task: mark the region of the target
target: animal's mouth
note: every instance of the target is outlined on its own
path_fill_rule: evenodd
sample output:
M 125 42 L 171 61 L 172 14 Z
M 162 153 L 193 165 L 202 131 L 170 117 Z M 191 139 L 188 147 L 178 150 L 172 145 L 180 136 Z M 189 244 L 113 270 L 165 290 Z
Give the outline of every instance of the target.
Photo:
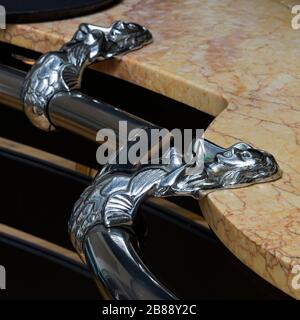
M 150 32 L 149 31 L 145 29 L 128 35 L 124 35 L 120 37 L 116 41 L 117 44 L 120 49 L 124 48 L 135 49 L 133 48 L 138 48 L 143 45 L 149 44 L 152 40 L 152 36 Z
M 117 22 L 111 26 L 111 29 L 107 36 L 108 41 L 111 41 L 117 44 L 119 48 L 142 45 L 147 44 L 152 41 L 152 35 L 149 30 L 142 26 L 134 23 L 125 23 Z
M 152 41 L 152 35 L 149 30 L 148 30 L 144 28 L 142 31 L 138 32 L 135 36 L 136 39 L 138 39 L 138 41 L 146 44 Z

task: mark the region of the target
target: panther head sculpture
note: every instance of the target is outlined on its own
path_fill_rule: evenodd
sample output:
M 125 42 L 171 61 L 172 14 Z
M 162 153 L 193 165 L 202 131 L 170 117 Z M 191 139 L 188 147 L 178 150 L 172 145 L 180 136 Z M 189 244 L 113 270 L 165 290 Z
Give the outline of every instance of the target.
M 110 26 L 110 31 L 106 35 L 105 53 L 104 58 L 109 58 L 113 55 L 119 55 L 124 53 L 130 51 L 138 49 L 142 46 L 151 42 L 152 40 L 152 36 L 149 30 L 142 26 L 138 24 L 134 23 L 128 23 L 121 21 L 117 21 Z
M 81 57 L 85 57 L 91 64 L 96 58 L 101 59 L 108 59 L 114 56 L 126 53 L 130 51 L 138 49 L 152 41 L 152 36 L 149 30 L 138 24 L 130 22 L 129 23 L 122 21 L 117 21 L 107 28 L 84 23 L 80 25 L 70 42 L 65 45 L 62 49 L 70 52 L 70 47 L 74 51 L 74 55 L 76 58 Z M 80 48 L 76 48 L 76 46 L 80 46 Z
M 197 198 L 213 190 L 246 186 L 254 183 L 270 181 L 277 179 L 282 175 L 277 163 L 272 155 L 264 151 L 256 149 L 245 143 L 238 143 L 227 149 L 217 148 L 212 159 L 204 162 L 204 166 L 198 166 L 196 158 L 196 168 L 189 170 L 194 164 L 180 161 L 182 154 L 174 147 L 169 150 L 170 163 L 166 164 L 137 166 L 128 171 L 109 165 L 96 176 L 92 184 L 83 193 L 74 207 L 69 226 L 72 241 L 79 252 L 83 251 L 81 245 L 85 235 L 92 226 L 98 223 L 103 223 L 106 227 L 119 226 L 132 226 L 140 203 L 147 197 L 190 196 Z M 200 156 L 200 149 L 195 150 L 199 144 L 196 139 L 193 143 L 193 152 Z M 208 148 L 214 144 L 205 141 Z M 210 151 L 203 148 L 204 155 Z
M 42 130 L 49 131 L 55 130 L 55 127 L 50 123 L 47 109 L 50 101 L 57 93 L 68 92 L 81 87 L 81 81 L 83 72 L 86 67 L 97 59 L 104 60 L 120 54 L 124 54 L 137 49 L 151 42 L 152 36 L 150 32 L 143 26 L 133 23 L 129 23 L 117 21 L 107 28 L 84 23 L 80 25 L 70 41 L 63 45 L 59 50 L 46 53 L 39 58 L 28 73 L 24 82 L 21 94 L 21 100 L 23 101 L 25 114 L 34 125 Z
M 281 171 L 276 161 L 272 155 L 265 151 L 253 148 L 251 145 L 244 143 L 238 143 L 216 154 L 213 161 L 204 162 L 204 168 L 198 172 L 193 171 L 192 176 L 183 172 L 176 180 L 175 188 L 182 193 L 186 192 L 197 197 L 201 191 L 216 189 L 235 188 L 256 183 L 270 181 L 278 179 L 281 175 Z

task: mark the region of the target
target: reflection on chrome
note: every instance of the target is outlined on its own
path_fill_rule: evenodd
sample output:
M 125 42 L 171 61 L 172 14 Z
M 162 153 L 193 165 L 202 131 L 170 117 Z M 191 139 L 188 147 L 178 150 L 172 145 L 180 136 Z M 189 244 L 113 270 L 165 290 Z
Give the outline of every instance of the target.
M 65 44 L 57 51 L 47 53 L 38 59 L 27 75 L 22 89 L 21 98 L 23 102 L 26 115 L 35 126 L 46 131 L 55 130 L 54 126 L 50 123 L 47 110 L 49 102 L 54 95 L 60 92 L 69 92 L 72 90 L 80 88 L 82 74 L 85 67 L 94 62 L 96 59 L 105 60 L 117 55 L 124 54 L 137 49 L 151 42 L 152 36 L 150 32 L 143 26 L 133 23 L 128 23 L 120 21 L 115 21 L 109 28 L 105 28 L 89 24 L 81 24 L 70 41 Z
M 193 168 L 193 174 L 189 174 L 192 164 L 177 161 L 178 153 L 174 146 L 171 150 L 171 164 L 150 165 L 132 165 L 124 168 L 118 165 L 108 165 L 97 175 L 93 182 L 82 194 L 80 198 L 75 204 L 69 224 L 69 229 L 73 245 L 82 256 L 82 247 L 84 238 L 88 231 L 96 224 L 103 224 L 107 227 L 126 226 L 132 226 L 140 203 L 147 197 L 184 196 L 191 196 L 197 199 L 202 194 L 219 189 L 241 187 L 256 183 L 269 181 L 277 179 L 282 175 L 277 163 L 272 155 L 265 151 L 254 149 L 250 145 L 243 143 L 236 144 L 227 149 L 222 149 L 216 146 L 211 146 L 209 142 L 205 141 L 205 158 L 204 168 L 198 171 Z M 219 150 L 213 156 L 212 150 Z M 198 144 L 195 139 L 194 144 Z

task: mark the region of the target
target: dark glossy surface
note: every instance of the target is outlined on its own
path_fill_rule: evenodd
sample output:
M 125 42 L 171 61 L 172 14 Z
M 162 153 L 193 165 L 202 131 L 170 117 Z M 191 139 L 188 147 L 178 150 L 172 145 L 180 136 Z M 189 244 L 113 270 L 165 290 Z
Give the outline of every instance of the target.
M 121 228 L 107 228 L 102 225 L 97 225 L 87 235 L 84 245 L 85 256 L 89 264 L 95 275 L 101 291 L 104 296 L 109 299 L 128 300 L 162 300 L 176 299 L 173 295 L 157 281 L 144 264 L 140 258 L 131 242 L 131 236 L 129 232 Z
M 38 22 L 71 18 L 72 17 L 80 16 L 100 11 L 113 4 L 120 2 L 120 0 L 48 0 L 44 1 L 34 0 L 28 0 L 24 1 L 20 0 L 2 0 L 1 3 L 6 9 L 8 23 L 21 23 Z
M 143 261 L 155 276 L 180 299 L 256 299 L 260 300 L 271 299 L 290 299 L 290 297 L 271 285 L 247 267 L 226 248 L 217 238 L 214 234 L 203 228 L 181 223 L 167 216 L 162 217 L 157 211 L 148 209 L 147 213 L 143 210 L 148 229 L 143 243 L 141 246 L 141 252 Z
M 73 249 L 68 236 L 67 227 L 69 216 L 74 202 L 90 179 L 80 175 L 53 165 L 49 166 L 45 162 L 26 157 L 14 152 L 8 151 L 0 147 L 0 175 L 4 188 L 1 198 L 0 215 L 0 223 L 6 224 L 10 226 L 67 248 Z
M 254 298 L 258 299 L 279 298 L 286 298 L 288 297 L 269 284 L 246 267 L 219 242 L 213 234 L 206 229 L 191 224 L 186 221 L 173 218 L 156 208 L 145 204 L 141 209 L 146 222 L 147 231 L 145 236 L 140 236 L 140 257 L 157 279 L 180 298 L 229 298 Z M 89 181 L 82 179 L 77 175 L 48 164 L 35 161 L 2 150 L 0 154 L 0 173 L 2 184 L 6 186 L 2 191 L 2 196 L 0 212 L 1 222 L 28 232 L 63 246 L 70 247 L 67 231 L 67 222 L 72 207 L 80 192 L 85 188 Z M 10 263 L 20 265 L 25 256 L 14 254 L 12 249 L 12 262 L 4 255 L 0 255 L 2 264 Z M 59 277 L 48 271 L 42 274 L 38 274 L 35 278 L 45 277 L 50 281 Z M 27 268 L 28 275 L 34 280 L 36 269 Z M 17 180 L 20 184 L 18 189 L 14 188 L 13 182 Z M 19 290 L 16 283 L 15 290 L 16 295 Z M 5 120 L 5 116 L 0 119 L 0 124 Z M 48 291 L 46 284 L 43 288 Z M 41 291 L 41 295 L 48 293 Z M 38 195 L 38 201 L 34 197 Z M 75 277 L 73 285 L 76 285 Z M 41 272 L 45 269 L 40 268 Z
M 83 267 L 74 268 L 74 266 L 63 259 L 55 259 L 50 255 L 45 254 L 43 251 L 35 250 L 19 242 L 3 238 L 0 234 L 0 261 L 6 270 L 6 290 L 0 290 L 0 300 L 5 299 L 78 299 L 82 300 L 89 299 L 100 299 L 98 289 L 90 275 Z
M 149 268 L 155 275 L 159 279 L 180 297 L 205 298 L 218 298 L 222 297 L 231 298 L 253 298 L 284 297 L 286 296 L 268 284 L 252 272 L 246 268 L 217 241 L 214 236 L 205 234 L 200 230 L 196 230 L 196 237 L 192 235 L 191 230 L 185 230 L 185 225 L 181 225 L 177 228 L 172 224 L 163 222 L 169 218 L 160 212 L 157 221 L 151 219 L 151 214 L 146 214 L 150 219 L 150 224 L 148 220 L 149 233 L 142 251 L 143 258 Z M 101 128 L 110 121 L 109 116 L 107 122 L 103 121 L 103 117 L 98 117 L 89 120 L 86 125 L 86 129 L 96 130 L 98 120 Z M 82 109 L 88 114 L 88 103 L 83 103 Z M 172 127 L 174 119 L 169 119 Z M 151 236 L 151 228 L 156 230 Z M 96 122 L 92 127 L 89 122 Z M 199 260 L 196 260 L 197 254 L 199 252 Z M 154 109 L 150 112 L 155 115 Z M 73 114 L 69 112 L 71 114 L 70 119 L 72 119 Z M 114 120 L 116 124 L 117 116 Z M 229 253 L 224 256 L 224 252 Z M 215 146 L 212 150 L 214 153 Z
M 90 140 L 96 142 L 96 137 L 98 130 L 108 128 L 113 130 L 118 138 L 119 135 L 119 121 L 127 121 L 128 131 L 138 127 L 141 128 L 150 127 L 153 125 L 139 118 L 115 107 L 99 100 L 94 99 L 79 92 L 74 91 L 70 93 L 58 94 L 50 101 L 48 110 L 51 122 L 57 127 L 66 129 L 71 132 L 77 134 Z M 126 137 L 122 137 L 125 143 Z M 120 144 L 123 141 L 119 141 Z
M 20 110 L 22 110 L 22 104 L 20 98 L 21 90 L 23 83 L 25 75 L 23 71 L 18 70 L 14 68 L 8 67 L 4 65 L 0 65 L 0 95 L 1 103 L 10 107 Z

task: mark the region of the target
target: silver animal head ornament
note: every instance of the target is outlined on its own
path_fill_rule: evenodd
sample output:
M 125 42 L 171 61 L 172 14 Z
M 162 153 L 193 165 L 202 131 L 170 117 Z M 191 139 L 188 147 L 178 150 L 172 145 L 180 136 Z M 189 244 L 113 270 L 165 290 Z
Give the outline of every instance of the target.
M 171 163 L 163 165 L 135 165 L 131 170 L 123 171 L 118 165 L 105 167 L 95 178 L 93 183 L 83 193 L 75 205 L 69 224 L 69 229 L 73 244 L 82 257 L 82 246 L 86 233 L 95 225 L 101 223 L 107 227 L 132 225 L 140 203 L 147 197 L 190 196 L 197 198 L 202 194 L 221 189 L 242 187 L 257 183 L 275 180 L 281 176 L 281 172 L 277 163 L 272 155 L 264 151 L 256 149 L 245 143 L 238 143 L 227 149 L 221 148 L 205 140 L 204 156 L 205 162 L 201 169 L 194 168 L 190 171 L 192 164 L 177 161 L 178 157 L 182 156 L 175 148 L 171 148 Z
M 138 49 L 152 41 L 152 35 L 146 28 L 138 24 L 116 21 L 108 28 L 87 24 L 81 24 L 70 41 L 68 42 L 57 51 L 47 53 L 39 58 L 26 77 L 21 95 L 26 115 L 35 126 L 43 130 L 50 131 L 55 129 L 49 120 L 47 109 L 49 102 L 54 95 L 60 92 L 68 92 L 74 89 L 79 89 L 81 85 L 81 80 L 83 71 L 86 66 L 92 63 L 97 59 L 103 60 Z
M 178 193 L 180 189 L 186 193 L 190 193 L 197 198 L 201 193 L 205 194 L 207 190 L 230 188 L 236 188 L 261 182 L 265 182 L 279 178 L 281 176 L 281 172 L 277 163 L 273 156 L 269 153 L 265 151 L 253 148 L 251 145 L 244 143 L 237 143 L 229 148 L 215 154 L 214 158 L 205 162 L 204 165 L 204 169 L 198 172 L 194 170 L 192 175 L 184 175 L 179 178 L 178 187 Z
M 234 145 L 225 151 L 216 155 L 215 161 L 207 165 L 206 170 L 208 176 L 211 181 L 217 179 L 219 182 L 216 187 L 227 187 L 264 181 L 269 177 L 273 177 L 274 180 L 274 174 L 279 172 L 278 166 L 273 156 L 268 152 L 254 148 L 248 144 L 244 143 L 239 143 Z

